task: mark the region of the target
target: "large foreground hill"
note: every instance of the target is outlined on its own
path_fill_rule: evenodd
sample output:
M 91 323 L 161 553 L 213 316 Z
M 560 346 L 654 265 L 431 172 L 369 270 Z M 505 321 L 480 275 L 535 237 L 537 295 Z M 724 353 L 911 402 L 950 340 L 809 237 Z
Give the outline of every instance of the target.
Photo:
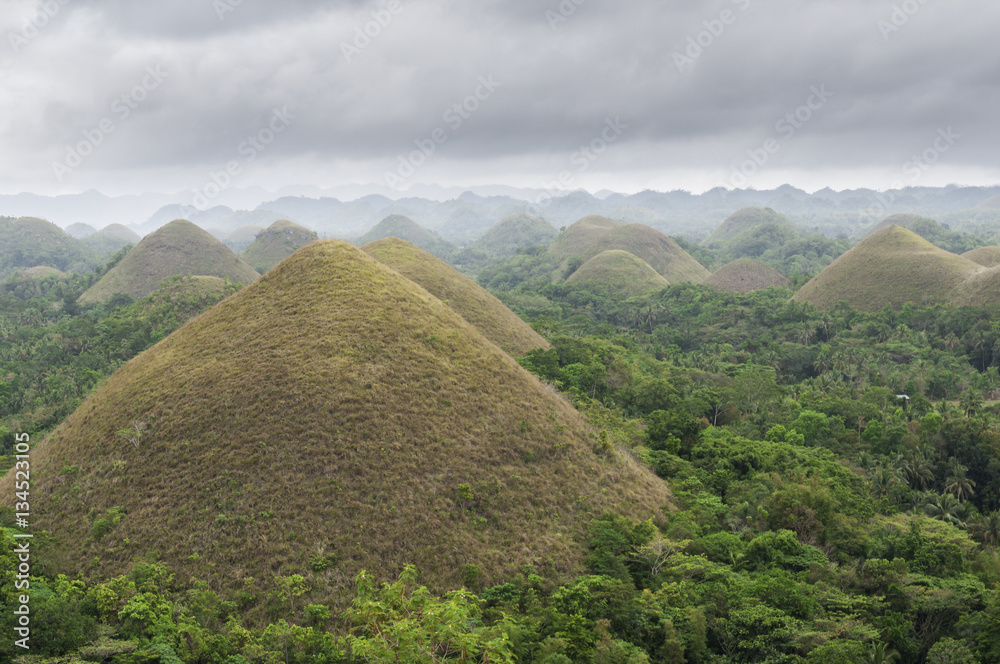
M 415 562 L 434 591 L 460 586 L 463 567 L 476 564 L 486 585 L 503 581 L 529 563 L 555 578 L 584 571 L 588 521 L 609 511 L 640 519 L 655 517 L 670 499 L 663 481 L 595 439 L 576 411 L 429 292 L 345 242 L 315 242 L 122 367 L 32 453 L 33 524 L 55 536 L 55 567 L 101 579 L 119 574 L 138 558 L 155 556 L 177 570 L 178 578 L 198 577 L 232 597 L 253 577 L 257 588 L 272 589 L 275 575 L 308 574 L 318 597 L 338 605 L 353 592 L 351 580 L 363 568 L 385 580 Z M 13 501 L 12 474 L 0 481 L 2 495 Z

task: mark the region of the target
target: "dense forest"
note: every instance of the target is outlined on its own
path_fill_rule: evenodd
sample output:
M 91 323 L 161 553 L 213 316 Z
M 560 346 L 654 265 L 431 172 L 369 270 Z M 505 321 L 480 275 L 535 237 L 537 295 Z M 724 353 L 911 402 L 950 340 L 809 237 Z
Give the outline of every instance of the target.
M 527 249 L 480 272 L 479 280 L 551 342 L 552 349 L 531 351 L 518 362 L 573 402 L 593 428 L 595 454 L 619 454 L 653 469 L 671 488 L 675 504 L 647 523 L 607 513 L 589 523 L 589 574 L 575 579 L 548 579 L 530 566 L 503 584 L 484 586 L 474 565 L 462 570 L 466 589 L 436 598 L 421 586 L 419 568 L 400 569 L 398 581 L 381 585 L 361 573 L 352 608 L 341 615 L 311 591 L 311 578 L 336 563 L 318 554 L 300 573 L 274 579 L 278 591 L 260 592 L 251 578 L 237 598 L 217 596 L 202 579 L 177 578 L 157 560 L 138 561 L 131 573 L 100 584 L 55 575 L 46 559 L 47 537 L 39 532 L 33 541 L 31 658 L 3 639 L 1 658 L 34 663 L 78 662 L 223 664 L 372 662 L 673 663 L 983 663 L 1000 661 L 1000 412 L 1000 329 L 996 309 L 909 305 L 866 314 L 841 305 L 826 312 L 789 300 L 792 290 L 777 288 L 737 295 L 694 284 L 676 284 L 648 296 L 615 301 L 574 283 L 554 283 L 542 249 Z M 103 305 L 82 308 L 74 302 L 100 274 L 23 280 L 12 277 L 0 286 L 0 447 L 10 456 L 16 431 L 40 440 L 118 367 L 221 298 L 168 284 L 143 301 L 117 297 Z M 16 597 L 12 530 L 6 530 L 0 589 L 4 634 L 13 634 Z M 117 513 L 91 515 L 93 538 L 111 537 Z M 474 520 L 479 504 L 475 487 L 465 487 L 464 506 Z M 240 618 L 252 609 L 268 624 L 251 624 Z

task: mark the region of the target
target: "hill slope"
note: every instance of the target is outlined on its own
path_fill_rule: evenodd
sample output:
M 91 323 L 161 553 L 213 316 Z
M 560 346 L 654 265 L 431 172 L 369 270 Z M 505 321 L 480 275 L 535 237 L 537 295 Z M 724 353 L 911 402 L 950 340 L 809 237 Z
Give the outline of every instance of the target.
M 952 300 L 952 304 L 956 306 L 969 306 L 973 307 L 992 306 L 1000 304 L 1000 266 L 982 269 L 972 274 L 958 287 Z
M 608 218 L 597 215 L 590 215 L 579 220 L 570 226 L 557 237 L 549 246 L 548 252 L 560 260 L 582 255 L 587 249 L 606 236 L 610 231 L 616 227 L 615 223 Z
M 411 219 L 401 215 L 389 215 L 358 240 L 359 245 L 367 244 L 382 239 L 393 237 L 402 239 L 441 258 L 447 258 L 454 250 L 454 246 L 418 224 Z
M 251 245 L 239 256 L 248 264 L 262 274 L 266 272 L 301 248 L 317 240 L 318 234 L 288 220 L 280 220 L 275 222 L 267 229 L 258 234 Z
M 765 289 L 773 286 L 784 287 L 790 285 L 790 281 L 773 268 L 759 261 L 745 258 L 730 262 L 712 274 L 704 283 L 720 290 L 731 292 L 748 292 Z
M 495 297 L 483 288 L 428 252 L 397 238 L 388 238 L 362 246 L 365 252 L 419 285 L 453 309 L 487 338 L 515 357 L 523 356 L 530 350 L 549 347 L 549 343 Z
M 583 260 L 588 260 L 608 250 L 621 250 L 630 253 L 646 262 L 658 273 L 671 283 L 691 282 L 700 283 L 710 276 L 710 272 L 700 264 L 669 237 L 657 230 L 642 224 L 625 224 L 614 228 L 586 249 L 582 254 Z
M 231 598 L 254 576 L 259 598 L 275 587 L 274 575 L 307 574 L 314 591 L 303 599 L 343 605 L 355 574 L 363 568 L 384 580 L 397 574 L 404 563 L 418 564 L 424 581 L 435 591 L 459 586 L 464 565 L 478 564 L 484 585 L 504 579 L 529 562 L 555 578 L 582 571 L 586 553 L 585 532 L 588 521 L 608 509 L 640 519 L 653 518 L 670 499 L 664 483 L 614 451 L 599 454 L 580 415 L 430 293 L 345 242 L 321 241 L 301 250 L 254 284 L 229 297 L 117 371 L 32 454 L 33 523 L 56 537 L 55 567 L 104 579 L 122 572 L 136 558 L 154 553 L 184 578 L 197 575 Z M 12 474 L 0 481 L 4 502 L 13 500 Z M 141 436 L 117 434 L 134 423 L 146 423 Z
M 54 224 L 44 220 L 30 217 L 14 218 L 0 217 L 0 276 L 19 269 L 40 266 L 52 267 L 64 271 L 80 272 L 92 269 L 96 264 L 96 258 L 93 252 Z
M 504 218 L 472 245 L 472 249 L 480 251 L 492 258 L 505 258 L 515 255 L 519 249 L 539 245 L 550 245 L 559 234 L 548 222 L 528 214 L 519 213 Z
M 1000 247 L 993 246 L 982 247 L 966 252 L 962 256 L 976 263 L 985 267 L 993 267 L 1000 266 Z
M 583 285 L 610 298 L 623 299 L 644 295 L 661 290 L 669 285 L 668 281 L 663 277 L 646 262 L 632 254 L 621 250 L 610 250 L 601 253 L 587 261 L 567 279 L 567 283 L 574 283 Z
M 739 210 L 731 215 L 702 242 L 703 246 L 711 247 L 720 245 L 735 238 L 739 235 L 763 225 L 775 225 L 795 231 L 793 224 L 784 216 L 770 208 L 754 207 L 747 207 Z
M 859 310 L 874 311 L 886 305 L 899 306 L 904 303 L 943 302 L 950 300 L 956 289 L 971 275 L 981 269 L 979 265 L 967 259 L 940 249 L 910 230 L 897 226 L 889 226 L 873 233 L 830 265 L 795 294 L 793 300 L 811 303 L 819 308 L 830 308 L 842 299 Z
M 100 280 L 78 299 L 81 304 L 101 302 L 119 292 L 126 293 L 137 299 L 148 295 L 157 289 L 164 279 L 177 275 L 214 276 L 245 284 L 252 282 L 259 276 L 251 267 L 237 258 L 223 243 L 187 220 L 175 220 L 146 237 Z
M 115 253 L 130 244 L 134 245 L 141 241 L 141 236 L 124 225 L 118 224 L 112 224 L 80 240 L 83 245 L 88 247 L 99 256 L 105 256 Z

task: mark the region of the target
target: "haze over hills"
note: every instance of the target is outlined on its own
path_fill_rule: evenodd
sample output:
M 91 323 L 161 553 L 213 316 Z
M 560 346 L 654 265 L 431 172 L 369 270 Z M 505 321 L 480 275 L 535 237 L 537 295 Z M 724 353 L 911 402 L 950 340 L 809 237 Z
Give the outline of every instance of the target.
M 259 233 L 266 229 L 261 226 L 252 224 L 239 227 L 221 239 L 223 243 L 236 253 L 241 253 L 247 249 L 254 241 Z
M 770 224 L 789 231 L 794 231 L 794 225 L 784 216 L 770 208 L 754 207 L 748 207 L 737 211 L 727 218 L 700 243 L 705 246 L 719 246 L 738 237 L 742 233 L 754 230 L 761 226 Z
M 118 251 L 131 244 L 137 244 L 142 238 L 131 229 L 120 224 L 112 224 L 83 238 L 79 241 L 92 250 L 100 257 L 105 257 Z
M 266 272 L 299 249 L 319 239 L 315 233 L 293 222 L 286 220 L 279 220 L 258 234 L 252 243 L 240 256 L 249 265 L 262 274 Z
M 551 255 L 563 260 L 582 255 L 591 247 L 607 236 L 616 225 L 614 221 L 599 215 L 588 215 L 575 222 L 563 231 L 550 245 L 548 250 Z
M 504 218 L 496 224 L 474 243 L 469 247 L 473 251 L 480 252 L 491 258 L 505 258 L 515 255 L 519 249 L 540 245 L 547 246 L 555 240 L 560 233 L 546 221 L 525 213 L 519 213 Z
M 415 245 L 440 258 L 445 258 L 451 255 L 455 249 L 453 245 L 443 240 L 434 233 L 421 226 L 411 219 L 402 215 L 390 215 L 378 223 L 358 240 L 359 246 L 379 240 L 393 237 L 401 239 Z
M 31 268 L 41 266 L 51 267 L 62 271 L 79 272 L 89 271 L 96 266 L 97 258 L 93 251 L 55 225 L 42 219 L 28 217 L 15 219 L 0 217 L 0 275 L 6 274 L 21 268 Z
M 105 579 L 124 571 L 133 559 L 154 554 L 184 578 L 200 577 L 230 598 L 253 576 L 266 590 L 274 575 L 296 573 L 312 560 L 330 561 L 329 574 L 313 576 L 315 596 L 342 607 L 352 590 L 351 579 L 363 568 L 382 580 L 395 576 L 405 563 L 415 563 L 434 592 L 460 587 L 463 566 L 477 564 L 485 585 L 502 581 L 529 563 L 554 580 L 582 571 L 587 551 L 585 533 L 588 521 L 609 511 L 642 521 L 656 516 L 671 500 L 663 482 L 612 449 L 601 449 L 578 413 L 428 291 L 345 242 L 322 241 L 301 250 L 256 282 L 205 313 L 121 368 L 32 454 L 34 519 L 56 539 L 55 566 L 69 573 Z M 108 536 L 100 537 L 82 514 L 104 515 L 119 514 Z M 0 482 L 4 495 L 13 496 L 12 474 Z M 72 477 L 60 476 L 60 469 L 72 466 Z
M 704 283 L 724 291 L 745 293 L 772 287 L 786 287 L 790 285 L 790 281 L 773 268 L 757 260 L 746 258 L 742 258 L 727 264 L 712 274 Z
M 588 260 L 605 251 L 616 249 L 629 252 L 647 263 L 670 283 L 690 282 L 700 283 L 710 276 L 710 272 L 679 246 L 674 240 L 653 228 L 640 224 L 633 223 L 614 227 L 584 250 L 581 255 L 584 260 Z
M 892 225 L 876 231 L 834 262 L 800 289 L 792 298 L 797 301 L 808 302 L 822 309 L 829 309 L 842 300 L 861 311 L 875 311 L 886 305 L 898 307 L 905 303 L 949 302 L 962 282 L 983 268 L 979 264 L 935 246 L 915 233 L 900 226 Z
M 105 301 L 117 293 L 124 293 L 138 299 L 155 291 L 164 279 L 177 275 L 215 276 L 244 284 L 252 283 L 259 275 L 218 240 L 187 220 L 175 220 L 145 238 L 105 275 L 79 298 L 80 304 L 90 304 Z
M 425 289 L 455 311 L 486 337 L 514 357 L 519 357 L 534 349 L 551 347 L 549 343 L 494 296 L 477 284 L 428 252 L 397 238 L 387 238 L 364 245 L 362 249 L 381 263 L 393 269 Z
M 666 288 L 670 283 L 647 263 L 631 253 L 621 250 L 608 250 L 597 255 L 586 262 L 567 279 L 566 283 L 579 285 L 609 298 L 625 299 L 649 294 Z

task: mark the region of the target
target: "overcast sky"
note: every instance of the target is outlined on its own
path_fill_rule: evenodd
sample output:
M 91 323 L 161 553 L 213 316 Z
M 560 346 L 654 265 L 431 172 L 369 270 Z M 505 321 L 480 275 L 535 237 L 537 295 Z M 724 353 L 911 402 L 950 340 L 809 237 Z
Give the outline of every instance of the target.
M 999 183 L 997 111 L 1000 106 L 1000 4 L 987 0 L 423 0 L 327 2 L 320 0 L 0 0 L 0 192 L 68 193 L 94 188 L 111 195 L 144 191 L 205 190 L 215 180 L 232 187 L 378 183 L 404 189 L 417 182 L 465 186 L 488 184 L 637 191 L 744 186 L 767 188 L 787 182 L 805 189 Z

